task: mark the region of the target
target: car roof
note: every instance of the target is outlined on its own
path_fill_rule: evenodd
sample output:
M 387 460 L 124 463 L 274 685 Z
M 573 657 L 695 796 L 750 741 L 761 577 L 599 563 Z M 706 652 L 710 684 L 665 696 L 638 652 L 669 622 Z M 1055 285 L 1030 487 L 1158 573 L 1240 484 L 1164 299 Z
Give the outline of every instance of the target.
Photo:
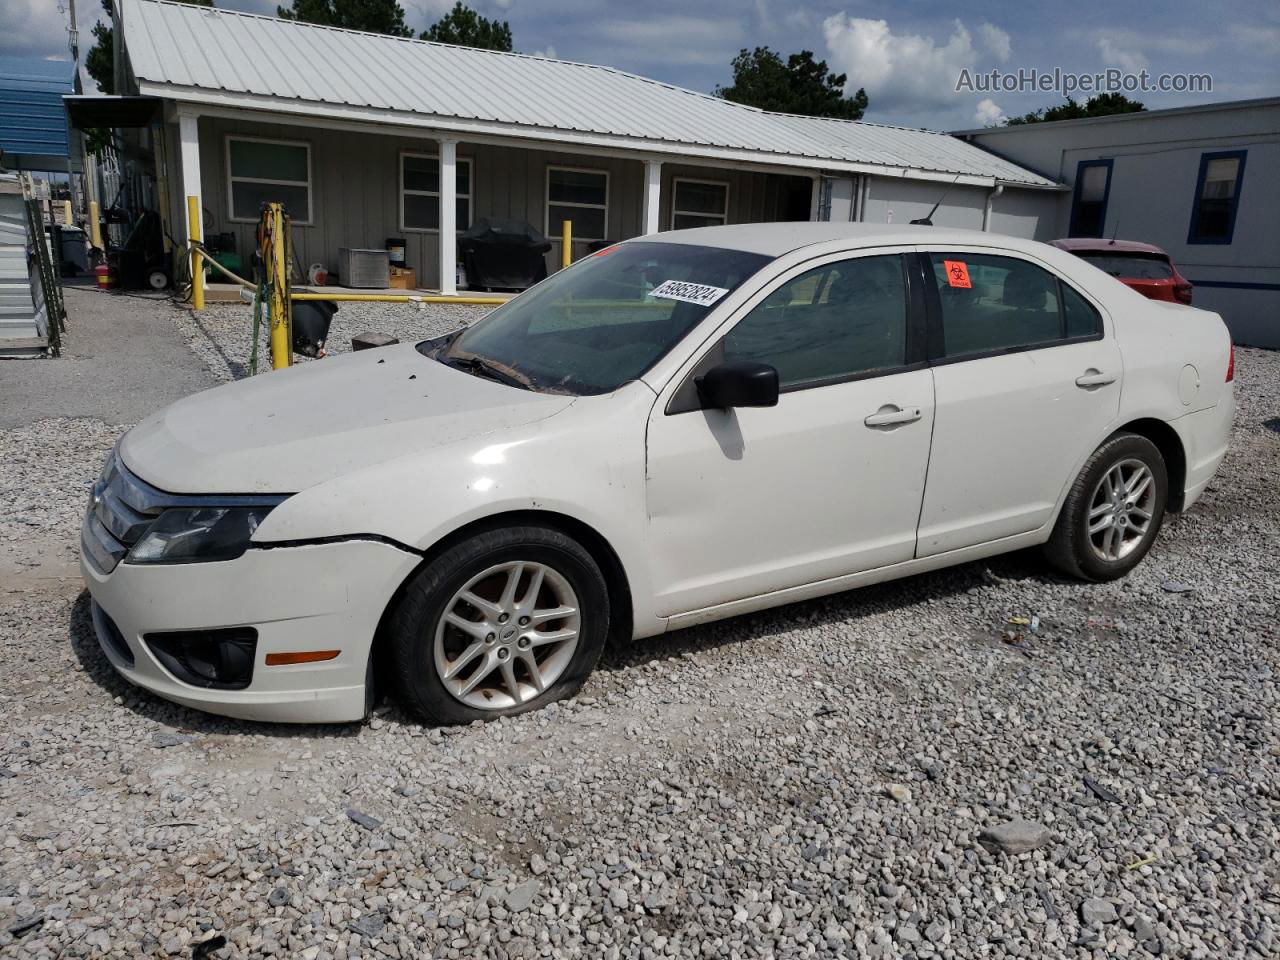
M 1140 253 L 1150 253 L 1167 257 L 1166 251 L 1157 246 L 1146 242 L 1123 240 L 1109 240 L 1101 238 L 1066 238 L 1051 241 L 1052 245 L 1064 250 L 1075 252 L 1083 251 L 1091 252 Z
M 673 230 L 634 238 L 628 243 L 652 241 L 724 248 L 776 257 L 813 244 L 843 240 L 851 248 L 896 245 L 936 244 L 977 245 L 1028 252 L 1043 250 L 1043 245 L 1029 240 L 981 231 L 919 225 L 889 225 L 855 222 L 770 222 Z

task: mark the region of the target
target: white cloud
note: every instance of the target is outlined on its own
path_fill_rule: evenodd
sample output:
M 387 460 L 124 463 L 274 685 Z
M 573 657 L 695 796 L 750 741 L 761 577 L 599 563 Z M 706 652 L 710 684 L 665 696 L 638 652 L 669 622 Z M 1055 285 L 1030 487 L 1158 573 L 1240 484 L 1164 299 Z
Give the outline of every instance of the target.
M 68 19 L 65 9 L 65 3 L 61 5 L 54 0 L 2 0 L 4 30 L 0 34 L 0 54 L 16 56 L 45 58 L 54 57 L 69 57 L 68 34 Z M 92 27 L 97 18 L 96 11 L 102 9 L 98 3 L 93 3 L 88 10 L 81 11 L 80 42 L 83 51 L 92 44 Z
M 721 16 L 707 17 L 676 15 L 637 20 L 608 19 L 597 24 L 593 33 L 593 51 L 590 61 L 607 64 L 631 60 L 648 65 L 700 65 L 725 67 L 738 50 L 743 26 L 737 22 L 726 22 Z
M 1007 118 L 1005 112 L 990 98 L 984 98 L 978 104 L 973 118 L 977 124 L 984 127 L 1003 125 Z
M 1002 62 L 1007 61 L 1011 55 L 1012 49 L 1010 36 L 1008 32 L 990 23 L 983 23 L 978 28 L 978 33 L 986 50 L 996 59 Z
M 1008 32 L 985 22 L 977 28 L 977 37 L 959 20 L 953 21 L 951 34 L 942 43 L 929 36 L 894 32 L 886 21 L 857 18 L 838 13 L 823 21 L 823 31 L 832 70 L 848 75 L 847 90 L 866 89 L 873 110 L 898 111 L 926 110 L 956 105 L 956 81 L 962 69 L 974 70 L 979 64 L 1005 60 L 1012 54 Z
M 1137 73 L 1149 65 L 1149 60 L 1140 50 L 1122 44 L 1122 41 L 1107 35 L 1096 37 L 1095 44 L 1103 61 L 1107 66 L 1114 67 L 1129 73 Z

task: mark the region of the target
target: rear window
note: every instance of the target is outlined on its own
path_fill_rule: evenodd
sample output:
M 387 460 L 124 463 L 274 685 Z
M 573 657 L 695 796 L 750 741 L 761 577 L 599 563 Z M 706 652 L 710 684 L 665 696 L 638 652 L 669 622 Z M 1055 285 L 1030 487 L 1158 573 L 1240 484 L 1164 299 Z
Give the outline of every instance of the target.
M 1172 266 L 1168 258 L 1157 254 L 1093 252 L 1078 252 L 1079 257 L 1114 277 L 1139 280 L 1156 280 L 1171 279 L 1173 275 Z

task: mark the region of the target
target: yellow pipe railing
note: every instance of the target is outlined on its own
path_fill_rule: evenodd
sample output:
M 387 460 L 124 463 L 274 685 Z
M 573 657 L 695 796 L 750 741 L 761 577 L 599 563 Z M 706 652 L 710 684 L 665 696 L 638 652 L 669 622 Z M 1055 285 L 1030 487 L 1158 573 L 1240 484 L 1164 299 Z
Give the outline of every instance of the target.
M 562 231 L 561 268 L 566 268 L 572 264 L 572 220 L 564 220 L 562 223 Z
M 202 235 L 202 224 L 199 197 L 190 194 L 187 198 L 188 212 L 188 228 L 191 250 L 192 306 L 197 311 L 204 309 L 204 280 L 201 253 Z
M 405 303 L 413 302 L 430 303 L 445 303 L 461 305 L 488 305 L 499 306 L 509 301 L 505 298 L 489 297 L 475 297 L 423 294 L 347 294 L 321 293 L 305 291 L 291 293 L 291 300 L 298 301 L 370 302 Z

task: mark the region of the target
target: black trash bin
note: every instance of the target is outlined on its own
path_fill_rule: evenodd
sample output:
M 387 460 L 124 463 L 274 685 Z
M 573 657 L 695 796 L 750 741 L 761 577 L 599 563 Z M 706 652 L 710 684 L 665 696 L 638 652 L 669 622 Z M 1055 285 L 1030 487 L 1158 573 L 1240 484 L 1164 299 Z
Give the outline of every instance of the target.
M 459 250 L 463 260 L 469 287 L 487 290 L 524 290 L 548 276 L 545 255 L 552 247 L 539 231 L 526 221 L 507 219 L 484 218 L 477 221 L 459 237 Z

